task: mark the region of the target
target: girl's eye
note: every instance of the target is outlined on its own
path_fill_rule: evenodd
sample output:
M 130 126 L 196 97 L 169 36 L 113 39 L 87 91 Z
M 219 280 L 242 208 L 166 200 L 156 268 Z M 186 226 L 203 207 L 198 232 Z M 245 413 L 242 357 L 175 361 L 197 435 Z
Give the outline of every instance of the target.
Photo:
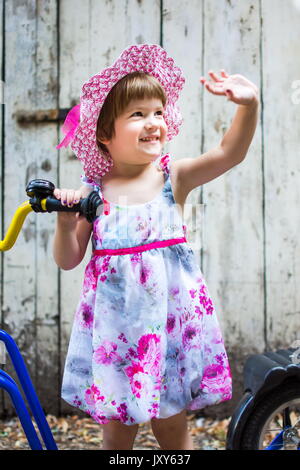
M 135 112 L 131 115 L 134 116 L 136 114 L 142 114 L 142 112 L 138 111 L 139 112 Z M 155 113 L 160 113 L 160 115 L 163 115 L 163 111 L 160 110 Z

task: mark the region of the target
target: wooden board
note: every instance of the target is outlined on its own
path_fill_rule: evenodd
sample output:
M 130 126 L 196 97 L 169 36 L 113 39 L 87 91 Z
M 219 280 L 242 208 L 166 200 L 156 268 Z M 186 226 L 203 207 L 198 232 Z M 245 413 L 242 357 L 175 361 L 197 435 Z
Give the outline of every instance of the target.
M 185 213 L 189 244 L 194 251 L 214 302 L 233 369 L 234 380 L 241 384 L 244 359 L 248 354 L 270 348 L 290 346 L 295 339 L 299 339 L 300 305 L 298 258 L 300 254 L 298 239 L 299 217 L 299 104 L 292 98 L 299 75 L 298 32 L 300 13 L 293 1 L 267 0 L 244 2 L 221 0 L 110 1 L 82 0 L 10 2 L 0 0 L 1 30 L 0 57 L 5 85 L 5 103 L 0 114 L 0 147 L 2 162 L 0 170 L 2 239 L 16 209 L 26 198 L 25 187 L 29 180 L 44 177 L 59 187 L 79 188 L 82 167 L 70 148 L 57 151 L 55 147 L 61 138 L 61 123 L 32 124 L 23 126 L 17 123 L 15 113 L 22 109 L 29 111 L 44 109 L 69 108 L 78 103 L 83 82 L 115 60 L 128 45 L 148 42 L 162 45 L 183 70 L 186 80 L 179 102 L 184 121 L 179 134 L 163 149 L 175 159 L 197 157 L 218 144 L 229 127 L 236 111 L 236 105 L 209 93 L 199 82 L 200 76 L 225 68 L 229 74 L 241 73 L 259 86 L 262 99 L 258 127 L 245 160 L 223 175 L 191 192 L 186 202 Z M 82 263 L 71 271 L 60 270 L 55 263 L 52 253 L 56 214 L 31 214 L 26 219 L 21 233 L 13 249 L 1 254 L 1 326 L 15 338 L 25 360 L 42 404 L 51 413 L 75 411 L 60 398 L 61 382 L 74 315 L 80 297 L 85 267 L 90 258 L 91 244 Z M 14 412 L 9 399 L 2 393 L 0 411 Z M 15 375 L 8 361 L 5 370 Z

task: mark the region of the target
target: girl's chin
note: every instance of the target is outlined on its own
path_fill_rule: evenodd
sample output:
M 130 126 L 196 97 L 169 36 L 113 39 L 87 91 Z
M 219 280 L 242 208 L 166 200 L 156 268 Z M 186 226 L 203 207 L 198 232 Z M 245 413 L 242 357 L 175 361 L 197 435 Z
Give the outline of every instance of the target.
M 151 149 L 150 147 L 147 149 L 144 148 L 140 149 L 143 153 L 144 154 L 150 156 L 157 156 L 161 154 L 162 150 L 162 146 L 160 145 L 158 146 L 154 146 L 156 147 Z
M 146 154 L 146 158 L 149 157 L 147 158 L 152 159 L 154 160 L 160 156 L 161 155 L 161 151 L 160 153 L 150 154 Z

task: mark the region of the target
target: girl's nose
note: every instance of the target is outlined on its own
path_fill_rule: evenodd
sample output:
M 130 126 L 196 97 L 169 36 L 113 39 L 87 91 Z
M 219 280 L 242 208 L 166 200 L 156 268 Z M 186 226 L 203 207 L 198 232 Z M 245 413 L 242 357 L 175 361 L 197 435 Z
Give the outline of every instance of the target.
M 147 129 L 148 128 L 157 127 L 158 125 L 155 120 L 154 118 L 149 118 L 146 124 Z

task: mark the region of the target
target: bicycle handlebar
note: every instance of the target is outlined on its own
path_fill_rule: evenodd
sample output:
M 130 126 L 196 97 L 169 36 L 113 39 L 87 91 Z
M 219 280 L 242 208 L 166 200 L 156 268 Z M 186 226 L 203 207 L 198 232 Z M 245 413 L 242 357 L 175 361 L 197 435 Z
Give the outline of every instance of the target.
M 78 212 L 86 217 L 87 221 L 91 223 L 103 212 L 103 201 L 97 191 L 92 191 L 89 196 L 83 199 L 78 203 L 70 207 L 62 205 L 61 201 L 55 198 L 53 194 L 55 188 L 54 184 L 46 180 L 37 179 L 29 182 L 26 188 L 26 192 L 30 199 L 19 206 L 14 215 L 5 237 L 3 241 L 0 241 L 0 251 L 5 251 L 10 249 L 14 244 L 19 234 L 27 215 L 32 211 L 39 212 L 56 212 L 60 211 L 65 212 Z

